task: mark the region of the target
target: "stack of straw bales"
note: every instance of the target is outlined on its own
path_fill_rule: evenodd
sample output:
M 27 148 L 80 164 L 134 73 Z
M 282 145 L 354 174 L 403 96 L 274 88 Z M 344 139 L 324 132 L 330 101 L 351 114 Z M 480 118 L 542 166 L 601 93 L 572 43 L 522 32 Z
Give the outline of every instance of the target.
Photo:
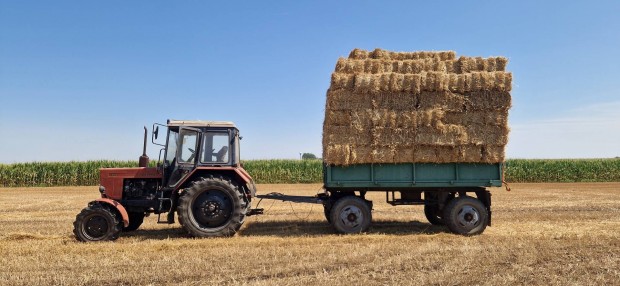
M 498 163 L 504 161 L 504 148 L 507 143 L 509 129 L 507 123 L 508 110 L 511 106 L 511 88 L 512 74 L 506 71 L 507 58 L 500 57 L 483 58 L 479 57 L 456 57 L 455 52 L 392 52 L 379 49 L 368 51 L 354 49 L 347 58 L 339 58 L 327 94 L 325 118 L 323 132 L 323 156 L 326 164 L 345 165 L 369 163 L 448 163 L 459 162 L 482 163 Z

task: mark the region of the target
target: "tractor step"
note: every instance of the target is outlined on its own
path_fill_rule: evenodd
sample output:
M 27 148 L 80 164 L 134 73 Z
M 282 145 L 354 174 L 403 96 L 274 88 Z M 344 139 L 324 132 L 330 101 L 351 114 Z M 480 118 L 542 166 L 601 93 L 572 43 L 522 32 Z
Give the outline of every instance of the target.
M 161 213 L 158 214 L 158 218 L 157 223 L 160 224 L 173 224 L 175 223 L 174 218 L 174 212 L 170 211 L 172 212 L 168 212 L 166 216 L 166 220 L 161 220 Z M 172 202 L 171 198 L 159 198 L 160 211 L 163 207 L 164 202 L 168 201 L 171 205 L 172 203 Z

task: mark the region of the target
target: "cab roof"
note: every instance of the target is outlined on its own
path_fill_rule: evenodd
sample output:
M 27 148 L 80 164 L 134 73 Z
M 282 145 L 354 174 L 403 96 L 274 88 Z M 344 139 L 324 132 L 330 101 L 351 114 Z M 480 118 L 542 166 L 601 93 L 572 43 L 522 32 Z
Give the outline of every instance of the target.
M 233 122 L 227 121 L 212 121 L 190 120 L 171 120 L 169 119 L 166 125 L 170 127 L 173 126 L 202 127 L 219 127 L 232 128 L 236 128 L 235 124 Z

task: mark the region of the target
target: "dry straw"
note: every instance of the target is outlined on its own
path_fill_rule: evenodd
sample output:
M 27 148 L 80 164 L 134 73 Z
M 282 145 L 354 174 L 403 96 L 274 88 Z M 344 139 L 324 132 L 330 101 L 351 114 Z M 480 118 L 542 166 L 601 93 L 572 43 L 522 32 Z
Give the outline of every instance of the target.
M 435 163 L 465 162 L 482 163 L 495 163 L 504 161 L 504 147 L 507 143 L 509 129 L 507 125 L 508 110 L 511 106 L 511 91 L 512 74 L 505 71 L 507 60 L 502 57 L 483 58 L 479 57 L 456 57 L 455 52 L 394 52 L 378 49 L 371 51 L 354 49 L 347 58 L 340 58 L 337 63 L 327 95 L 323 137 L 323 154 L 325 163 L 339 165 L 374 163 L 399 163 L 412 162 Z

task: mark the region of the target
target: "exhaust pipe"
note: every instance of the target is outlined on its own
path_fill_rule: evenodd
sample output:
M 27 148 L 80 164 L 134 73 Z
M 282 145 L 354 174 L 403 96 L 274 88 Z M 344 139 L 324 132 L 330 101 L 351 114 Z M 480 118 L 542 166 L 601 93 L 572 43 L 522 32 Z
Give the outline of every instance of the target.
M 149 158 L 146 154 L 147 136 L 147 129 L 145 125 L 144 128 L 144 138 L 143 149 L 143 153 L 139 158 L 139 167 L 148 167 L 149 163 Z

